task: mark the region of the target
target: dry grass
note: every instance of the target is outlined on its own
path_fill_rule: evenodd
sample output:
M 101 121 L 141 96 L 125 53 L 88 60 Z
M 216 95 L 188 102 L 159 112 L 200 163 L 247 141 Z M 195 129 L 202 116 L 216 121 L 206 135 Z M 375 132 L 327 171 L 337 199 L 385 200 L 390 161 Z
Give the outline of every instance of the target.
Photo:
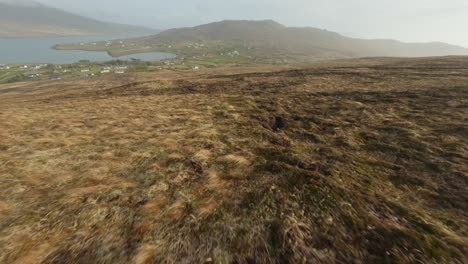
M 0 263 L 358 263 L 462 263 L 467 260 L 468 236 L 468 153 L 468 58 L 345 61 L 292 70 L 252 69 L 228 70 L 224 72 L 143 74 L 129 78 L 47 83 L 22 83 L 0 86 Z

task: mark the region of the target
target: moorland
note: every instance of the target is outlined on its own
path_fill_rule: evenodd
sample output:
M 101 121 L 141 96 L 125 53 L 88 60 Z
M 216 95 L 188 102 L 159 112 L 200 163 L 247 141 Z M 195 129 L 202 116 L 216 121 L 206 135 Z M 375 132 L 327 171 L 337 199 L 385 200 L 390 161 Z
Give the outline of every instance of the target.
M 99 76 L 91 79 L 73 78 L 55 81 L 18 82 L 0 85 L 0 263 L 464 263 L 468 256 L 468 192 L 468 130 L 468 57 L 439 57 L 414 59 L 376 58 L 324 62 L 307 65 L 250 65 L 183 71 L 166 70 Z

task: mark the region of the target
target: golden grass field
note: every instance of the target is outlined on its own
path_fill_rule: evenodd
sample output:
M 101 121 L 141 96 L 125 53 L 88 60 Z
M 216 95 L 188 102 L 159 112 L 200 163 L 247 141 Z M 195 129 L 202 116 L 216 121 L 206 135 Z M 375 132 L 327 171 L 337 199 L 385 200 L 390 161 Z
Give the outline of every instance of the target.
M 468 57 L 447 57 L 426 59 L 376 59 L 345 61 L 294 68 L 261 67 L 220 69 L 189 72 L 144 73 L 119 77 L 53 82 L 31 82 L 0 85 L 0 263 L 348 263 L 466 263 L 468 254 Z

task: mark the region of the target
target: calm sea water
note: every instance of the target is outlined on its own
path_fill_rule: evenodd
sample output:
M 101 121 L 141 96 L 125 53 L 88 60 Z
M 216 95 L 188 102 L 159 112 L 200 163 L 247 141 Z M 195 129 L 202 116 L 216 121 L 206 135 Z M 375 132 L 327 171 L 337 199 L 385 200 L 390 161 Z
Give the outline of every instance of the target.
M 115 58 L 110 56 L 105 52 L 75 51 L 54 50 L 51 47 L 57 44 L 66 43 L 74 43 L 98 41 L 127 38 L 137 36 L 79 36 L 77 37 L 53 37 L 31 38 L 0 38 L 0 64 L 31 63 L 42 63 L 65 64 L 77 62 L 81 60 L 98 61 L 106 61 L 118 59 L 122 60 L 137 59 L 145 61 L 158 61 L 160 60 L 174 58 L 175 54 L 157 52 L 145 53 L 119 57 Z

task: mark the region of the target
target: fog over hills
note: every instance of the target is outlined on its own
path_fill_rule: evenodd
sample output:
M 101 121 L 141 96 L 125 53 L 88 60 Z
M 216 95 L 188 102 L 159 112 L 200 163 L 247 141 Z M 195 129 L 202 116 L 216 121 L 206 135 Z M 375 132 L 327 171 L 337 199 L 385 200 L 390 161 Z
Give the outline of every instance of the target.
M 0 0 L 0 3 L 16 6 L 31 7 L 35 7 L 44 6 L 40 3 L 35 1 L 23 0 Z
M 77 15 L 58 9 L 46 6 L 37 2 L 21 0 L 20 1 L 4 0 L 0 0 L 0 23 L 2 26 L 0 29 L 0 37 L 22 37 L 45 36 L 91 35 L 101 34 L 104 35 L 130 34 L 149 34 L 156 31 L 141 27 L 125 25 L 105 22 Z
M 344 58 L 376 56 L 415 57 L 453 55 L 468 55 L 468 49 L 461 47 L 443 43 L 406 43 L 394 40 L 368 40 L 345 37 L 337 33 L 310 27 L 288 27 L 271 20 L 260 21 L 231 20 L 207 24 L 190 28 L 171 29 L 154 36 L 145 39 L 146 43 L 151 44 L 169 43 L 180 46 L 192 42 L 222 43 L 226 46 L 239 49 L 246 48 L 243 52 L 253 56 L 264 57 L 279 55 L 296 57 L 301 56 L 319 58 Z
M 140 25 L 163 29 L 177 28 L 204 24 L 225 19 L 236 19 L 259 20 L 272 19 L 285 25 L 297 27 L 310 26 L 329 30 L 335 32 L 339 32 L 351 37 L 370 39 L 396 39 L 407 42 L 428 42 L 439 41 L 468 47 L 468 35 L 463 33 L 468 22 L 468 1 L 464 0 L 391 0 L 381 0 L 377 1 L 363 0 L 273 0 L 269 1 L 261 0 L 248 0 L 230 1 L 208 0 L 199 1 L 193 0 L 168 1 L 162 0 L 138 0 L 126 1 L 104 0 L 36 0 L 39 2 L 78 14 L 103 20 L 120 23 Z

